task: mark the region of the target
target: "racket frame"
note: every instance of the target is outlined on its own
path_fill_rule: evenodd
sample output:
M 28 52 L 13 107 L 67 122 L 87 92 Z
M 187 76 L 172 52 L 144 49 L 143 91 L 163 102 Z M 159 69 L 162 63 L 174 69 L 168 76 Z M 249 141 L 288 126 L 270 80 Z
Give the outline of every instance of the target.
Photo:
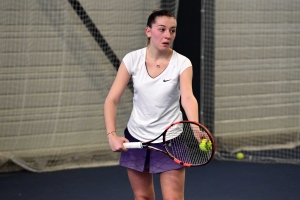
M 129 148 L 127 149 L 134 148 L 138 148 L 142 149 L 143 148 L 148 148 L 146 149 L 157 151 L 166 155 L 170 157 L 173 161 L 186 167 L 190 167 L 201 166 L 206 164 L 210 162 L 213 158 L 215 154 L 216 148 L 213 136 L 212 135 L 208 129 L 203 125 L 197 122 L 193 121 L 186 120 L 183 120 L 175 122 L 168 126 L 164 132 L 154 139 L 150 141 L 144 142 L 134 142 L 124 143 L 125 148 Z M 166 134 L 169 129 L 175 125 L 177 125 L 181 123 L 187 123 L 196 125 L 202 128 L 207 134 L 209 138 L 212 143 L 212 150 L 211 148 L 212 153 L 211 157 L 207 160 L 207 162 L 200 164 L 194 164 L 186 163 L 180 160 L 173 156 L 173 155 L 169 150 L 167 146 Z M 162 137 L 163 137 L 163 141 L 162 143 L 164 147 L 165 151 L 162 150 L 155 147 L 151 146 L 151 143 L 161 137 Z M 132 144 L 132 146 L 128 146 L 131 144 Z

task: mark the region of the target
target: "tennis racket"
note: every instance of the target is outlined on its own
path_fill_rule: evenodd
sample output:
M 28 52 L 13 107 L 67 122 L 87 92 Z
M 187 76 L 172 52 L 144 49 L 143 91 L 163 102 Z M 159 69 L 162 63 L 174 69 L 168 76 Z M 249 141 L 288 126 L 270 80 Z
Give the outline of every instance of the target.
M 199 123 L 185 120 L 176 122 L 167 127 L 165 131 L 160 135 L 156 138 L 150 141 L 146 142 L 130 142 L 124 143 L 124 147 L 128 149 L 140 149 L 145 148 L 157 151 L 162 153 L 170 157 L 175 162 L 182 165 L 187 167 L 200 166 L 204 165 L 208 163 L 213 159 L 216 149 L 214 139 L 212 135 L 207 128 L 203 125 Z M 161 136 L 163 140 L 164 151 L 150 145 Z

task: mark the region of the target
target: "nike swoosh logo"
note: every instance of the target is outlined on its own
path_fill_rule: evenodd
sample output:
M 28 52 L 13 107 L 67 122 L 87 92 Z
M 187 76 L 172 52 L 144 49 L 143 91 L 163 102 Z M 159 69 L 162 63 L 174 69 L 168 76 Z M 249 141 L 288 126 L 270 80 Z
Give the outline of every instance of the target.
M 171 80 L 172 79 L 167 79 L 169 80 L 164 79 L 163 82 L 166 82 Z

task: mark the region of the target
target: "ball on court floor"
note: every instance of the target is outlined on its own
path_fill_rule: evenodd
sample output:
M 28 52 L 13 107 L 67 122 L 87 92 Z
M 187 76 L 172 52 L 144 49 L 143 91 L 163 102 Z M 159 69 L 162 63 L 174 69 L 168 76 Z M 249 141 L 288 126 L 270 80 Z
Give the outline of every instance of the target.
M 212 149 L 212 145 L 211 141 L 207 141 L 207 139 L 202 139 L 201 144 L 200 142 L 199 146 L 202 151 L 208 151 Z
M 244 158 L 244 154 L 241 152 L 240 152 L 236 154 L 236 158 L 239 160 L 242 160 Z

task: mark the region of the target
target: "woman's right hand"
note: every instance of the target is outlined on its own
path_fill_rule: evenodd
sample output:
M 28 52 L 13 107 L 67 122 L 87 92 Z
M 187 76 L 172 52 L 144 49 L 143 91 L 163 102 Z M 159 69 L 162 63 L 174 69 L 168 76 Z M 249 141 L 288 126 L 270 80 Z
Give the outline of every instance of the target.
M 124 137 L 120 137 L 115 134 L 110 134 L 109 136 L 108 134 L 108 139 L 111 150 L 115 152 L 126 151 L 128 150 L 124 147 L 123 143 L 126 142 L 130 142 Z

